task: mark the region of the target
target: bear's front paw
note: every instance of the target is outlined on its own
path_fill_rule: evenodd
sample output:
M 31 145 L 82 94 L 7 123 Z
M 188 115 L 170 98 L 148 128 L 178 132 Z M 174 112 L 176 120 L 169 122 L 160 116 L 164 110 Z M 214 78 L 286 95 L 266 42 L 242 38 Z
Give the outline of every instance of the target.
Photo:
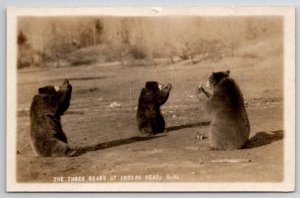
M 199 93 L 205 92 L 204 91 L 203 85 L 202 80 L 198 86 L 198 90 L 197 88 L 198 92 Z
M 66 156 L 69 157 L 76 157 L 80 155 L 80 152 L 74 149 L 68 149 L 66 153 Z

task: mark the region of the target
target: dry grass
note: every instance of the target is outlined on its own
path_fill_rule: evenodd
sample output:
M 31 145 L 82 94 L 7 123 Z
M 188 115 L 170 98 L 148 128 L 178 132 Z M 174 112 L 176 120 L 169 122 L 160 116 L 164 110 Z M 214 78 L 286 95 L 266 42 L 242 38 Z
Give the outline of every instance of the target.
M 60 66 L 70 66 L 87 65 L 106 62 L 117 61 L 124 66 L 124 62 L 131 62 L 127 65 L 134 65 L 135 61 L 141 59 L 148 62 L 146 65 L 155 65 L 155 59 L 169 59 L 171 63 L 175 59 L 189 60 L 194 63 L 204 61 L 218 61 L 231 56 L 241 56 L 247 58 L 263 57 L 278 52 L 282 46 L 276 46 L 273 48 L 268 48 L 268 39 L 278 38 L 282 36 L 282 18 L 277 17 L 178 17 L 133 17 L 129 18 L 123 17 L 20 17 L 18 23 L 18 32 L 23 34 L 26 39 L 26 44 L 33 48 L 31 52 L 26 54 L 26 60 L 33 60 L 34 56 L 37 62 L 36 66 L 45 67 L 49 67 L 55 63 Z M 272 51 L 261 51 L 258 55 L 254 50 L 260 48 Z M 193 58 L 198 56 L 203 57 L 198 60 Z M 20 54 L 19 61 L 25 58 Z

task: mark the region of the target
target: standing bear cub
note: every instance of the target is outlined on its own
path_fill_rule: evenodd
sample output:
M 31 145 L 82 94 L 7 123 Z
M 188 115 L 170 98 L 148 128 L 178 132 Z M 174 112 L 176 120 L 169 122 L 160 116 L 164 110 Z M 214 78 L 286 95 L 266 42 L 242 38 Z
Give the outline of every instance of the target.
M 212 94 L 204 89 L 201 84 L 198 88 L 199 93 L 204 93 L 204 98 L 206 98 L 204 102 L 204 108 L 211 117 L 211 121 L 209 134 L 209 138 L 211 149 L 216 150 L 230 150 L 239 149 L 243 147 L 247 141 L 249 136 L 250 131 L 250 127 L 247 114 L 245 109 L 243 97 L 241 92 L 238 86 L 234 80 L 229 77 L 230 70 L 223 72 L 213 72 L 211 76 L 209 77 L 208 86 L 212 88 L 213 92 Z
M 65 79 L 62 84 L 58 87 L 49 86 L 43 87 L 38 90 L 38 94 L 34 96 L 31 106 L 30 113 L 31 126 L 30 137 L 30 142 L 33 150 L 36 156 L 45 157 L 51 157 L 74 156 L 76 155 L 76 151 L 69 148 L 67 138 L 65 134 L 62 129 L 61 122 L 61 117 L 68 108 L 70 104 L 72 90 L 72 86 L 70 85 L 68 80 Z
M 139 131 L 144 135 L 149 136 L 164 132 L 165 126 L 165 122 L 160 110 L 160 106 L 164 104 L 167 100 L 172 86 L 171 84 L 164 85 L 159 83 L 155 81 L 148 81 L 143 89 L 142 89 L 139 97 L 138 106 L 136 117 L 138 125 Z

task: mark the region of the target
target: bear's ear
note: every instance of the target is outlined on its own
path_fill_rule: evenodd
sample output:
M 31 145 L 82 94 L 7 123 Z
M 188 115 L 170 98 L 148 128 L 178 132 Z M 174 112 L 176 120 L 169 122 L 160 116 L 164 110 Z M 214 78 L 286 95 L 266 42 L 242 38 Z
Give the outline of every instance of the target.
M 150 81 L 146 82 L 145 88 L 149 90 L 156 91 L 158 90 L 158 82 L 154 81 Z
M 228 77 L 230 73 L 230 70 L 226 70 L 228 71 L 225 71 L 225 73 Z
M 151 87 L 151 82 L 149 81 L 145 83 L 145 88 L 147 88 Z
M 43 94 L 44 92 L 44 88 L 39 88 L 38 91 L 39 94 Z
M 52 86 L 48 86 L 44 87 L 38 89 L 39 94 L 50 94 L 48 95 L 56 93 L 55 88 Z
M 217 74 L 214 72 L 212 72 L 212 75 L 215 76 Z

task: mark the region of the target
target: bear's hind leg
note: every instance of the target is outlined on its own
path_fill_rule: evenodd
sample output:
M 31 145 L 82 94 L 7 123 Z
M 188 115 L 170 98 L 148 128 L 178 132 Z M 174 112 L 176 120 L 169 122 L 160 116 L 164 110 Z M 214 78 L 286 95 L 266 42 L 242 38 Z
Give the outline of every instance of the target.
M 144 126 L 141 128 L 140 127 L 140 131 L 142 135 L 143 136 L 152 136 L 153 135 L 153 131 L 150 125 L 151 124 Z
M 152 123 L 153 134 L 155 135 L 156 134 L 165 132 L 165 122 L 163 117 L 161 116 L 159 117 L 153 122 Z
M 67 144 L 64 142 L 56 139 L 52 139 L 54 140 L 51 140 L 51 156 L 54 157 L 58 157 L 69 156 L 67 155 L 71 153 L 69 153 L 71 149 L 69 148 L 68 144 Z

